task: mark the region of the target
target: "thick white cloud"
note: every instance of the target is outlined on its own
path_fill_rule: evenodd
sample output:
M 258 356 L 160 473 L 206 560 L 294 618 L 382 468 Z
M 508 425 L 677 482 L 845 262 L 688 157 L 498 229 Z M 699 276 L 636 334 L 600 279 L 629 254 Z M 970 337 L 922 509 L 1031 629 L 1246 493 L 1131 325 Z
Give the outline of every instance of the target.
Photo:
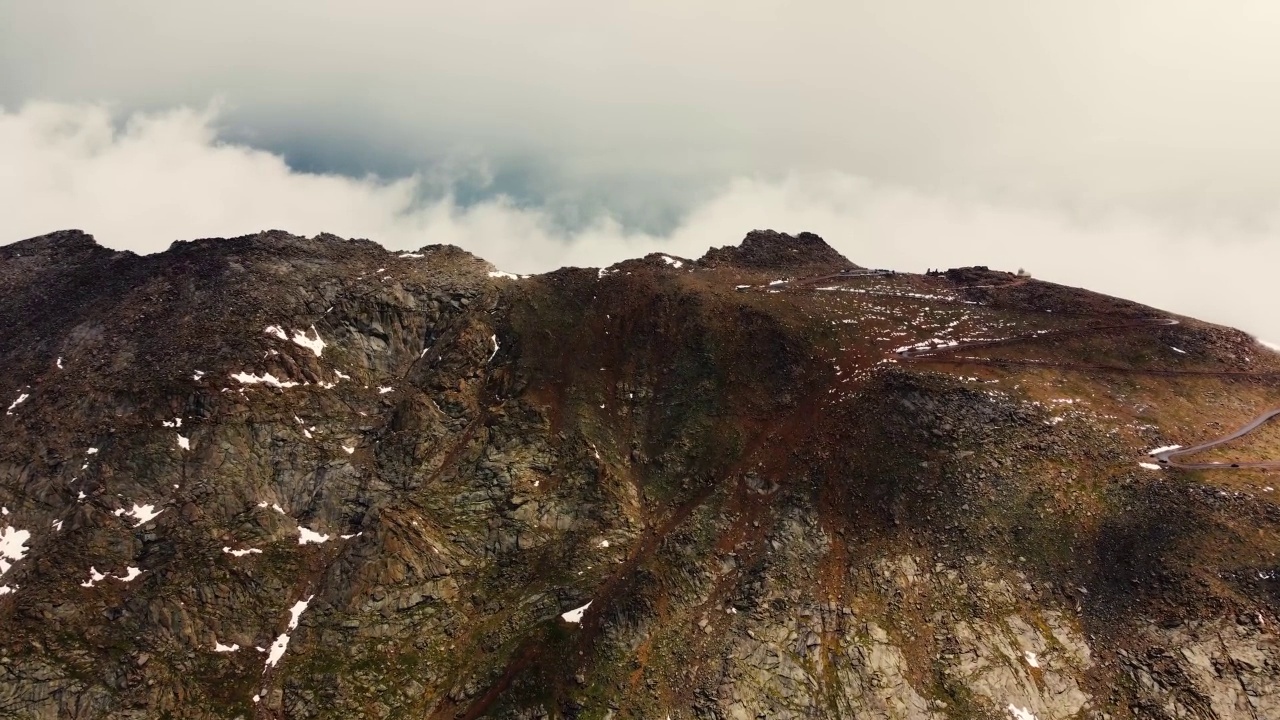
M 106 100 L 132 109 L 204 104 L 214 95 L 228 98 L 231 121 L 258 146 L 287 147 L 301 156 L 386 172 L 392 164 L 477 152 L 503 166 L 539 167 L 541 191 L 584 191 L 604 181 L 640 177 L 625 192 L 658 196 L 672 178 L 713 183 L 741 173 L 833 170 L 887 182 L 1098 206 L 1135 205 L 1184 222 L 1212 223 L 1224 215 L 1251 220 L 1274 211 L 1280 168 L 1280 5 L 1271 0 L 1239 0 L 1227 6 L 1203 0 L 1082 0 L 1056 3 L 1019 0 L 739 0 L 730 5 L 706 0 L 492 0 L 448 3 L 393 0 L 223 0 L 212 4 L 164 0 L 0 0 L 0 103 L 15 107 L 31 99 Z
M 308 235 L 324 231 L 376 240 L 395 250 L 453 242 L 512 272 L 537 272 L 568 264 L 592 267 L 657 250 L 697 258 L 710 246 L 733 244 L 750 228 L 816 231 L 858 264 L 909 270 L 982 263 L 1010 270 L 1023 266 L 1039 277 L 1127 297 L 1177 312 L 1240 327 L 1271 339 L 1280 339 L 1280 318 L 1273 312 L 1280 252 L 1275 225 L 1172 233 L 1168 225 L 1134 213 L 1079 217 L 1048 209 L 917 190 L 831 170 L 737 177 L 716 186 L 667 236 L 629 232 L 607 217 L 571 233 L 552 221 L 544 209 L 519 207 L 503 198 L 462 207 L 450 198 L 421 202 L 420 176 L 389 181 L 297 172 L 276 155 L 219 139 L 214 112 L 177 109 L 128 116 L 119 122 L 102 106 L 41 103 L 0 114 L 0 194 L 7 210 L 0 214 L 0 243 L 70 227 L 86 229 L 107 246 L 147 253 L 163 250 L 174 239 L 240 235 L 274 227 Z M 429 179 L 432 184 L 447 186 L 448 172 Z

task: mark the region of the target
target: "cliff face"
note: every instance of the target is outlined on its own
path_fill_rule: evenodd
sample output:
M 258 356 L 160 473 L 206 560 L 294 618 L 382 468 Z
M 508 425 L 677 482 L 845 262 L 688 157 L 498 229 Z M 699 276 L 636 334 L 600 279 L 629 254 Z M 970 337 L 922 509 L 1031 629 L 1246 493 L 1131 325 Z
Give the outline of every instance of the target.
M 756 232 L 697 261 L 656 255 L 603 269 L 569 269 L 517 279 L 452 246 L 391 254 L 372 242 L 272 233 L 178 244 L 152 257 L 113 252 L 72 231 L 0 246 L 0 585 L 0 716 L 30 718 L 549 718 L 1280 718 L 1280 647 L 1275 634 L 1280 513 L 1267 471 L 1148 469 L 1151 448 L 1214 438 L 1277 403 L 1280 361 L 1241 333 L 1185 319 L 1174 326 L 1152 308 L 980 268 L 930 277 L 863 271 L 814 236 Z M 1263 432 L 1230 450 L 1260 460 L 1280 443 Z

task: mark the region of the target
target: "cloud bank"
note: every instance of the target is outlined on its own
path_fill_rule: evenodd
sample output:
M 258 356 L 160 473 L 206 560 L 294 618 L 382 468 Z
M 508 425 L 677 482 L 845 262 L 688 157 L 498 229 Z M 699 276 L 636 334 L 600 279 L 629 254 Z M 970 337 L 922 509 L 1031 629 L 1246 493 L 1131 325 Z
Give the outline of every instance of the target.
M 280 155 L 224 138 L 216 109 L 177 108 L 120 114 L 100 105 L 44 102 L 0 112 L 0 193 L 8 208 L 0 217 L 0 243 L 74 226 L 93 233 L 103 245 L 146 253 L 163 250 L 175 239 L 240 235 L 274 227 L 308 235 L 325 231 L 349 237 L 367 237 L 396 250 L 436 243 L 457 244 L 512 272 L 540 272 L 564 265 L 598 266 L 657 250 L 697 258 L 709 247 L 735 243 L 753 227 L 817 232 L 857 264 L 913 271 L 978 263 L 1011 270 L 1023 266 L 1039 277 L 1134 299 L 1164 309 L 1246 329 L 1265 338 L 1280 339 L 1280 319 L 1273 310 L 1280 247 L 1272 224 L 1172 231 L 1169 224 L 1138 213 L 1067 213 L 1049 206 L 996 202 L 968 193 L 942 193 L 838 171 L 811 170 L 732 176 L 714 184 L 663 234 L 639 232 L 605 213 L 569 230 L 546 206 L 531 206 L 500 195 L 469 203 L 459 202 L 455 189 L 461 179 L 484 175 L 484 166 L 437 166 L 433 171 L 391 179 L 314 173 L 293 169 Z

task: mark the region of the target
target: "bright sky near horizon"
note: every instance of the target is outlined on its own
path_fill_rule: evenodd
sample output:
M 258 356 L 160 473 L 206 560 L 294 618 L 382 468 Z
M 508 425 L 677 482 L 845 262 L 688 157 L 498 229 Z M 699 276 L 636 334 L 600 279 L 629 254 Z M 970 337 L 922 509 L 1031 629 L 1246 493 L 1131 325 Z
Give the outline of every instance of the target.
M 857 264 L 911 270 L 982 263 L 1126 297 L 1280 340 L 1280 195 L 1280 4 L 1250 0 L 1234 3 L 1134 0 L 1029 3 L 1011 0 L 865 2 L 656 0 L 441 3 L 228 0 L 206 5 L 164 1 L 0 0 L 0 244 L 62 228 L 83 228 L 108 246 L 154 253 L 176 239 L 237 235 L 270 228 L 371 238 L 399 250 L 443 241 L 460 245 L 515 273 L 605 263 L 656 250 L 689 257 L 738 240 L 752 228 L 817 232 Z

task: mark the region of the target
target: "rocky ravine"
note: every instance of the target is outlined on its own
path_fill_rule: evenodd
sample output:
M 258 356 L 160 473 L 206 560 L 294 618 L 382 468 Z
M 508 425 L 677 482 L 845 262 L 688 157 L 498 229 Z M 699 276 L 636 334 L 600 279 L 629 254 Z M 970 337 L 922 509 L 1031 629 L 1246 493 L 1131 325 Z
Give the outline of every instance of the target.
M 114 252 L 71 230 L 0 247 L 0 619 L 0 716 L 20 718 L 1039 718 L 1280 718 L 1279 511 L 1267 471 L 1186 471 L 1142 466 L 1156 446 L 1198 443 L 1280 402 L 1278 359 L 1238 332 L 1185 319 L 1177 326 L 1084 330 L 1159 312 L 1092 293 L 972 267 L 939 276 L 862 273 L 816 236 L 758 232 L 696 260 L 655 255 L 603 269 L 569 269 L 518 279 L 452 246 L 393 254 L 368 241 L 273 233 L 180 243 L 152 257 Z M 973 363 L 896 362 L 895 349 L 1004 337 Z M 1133 372 L 1080 370 L 1086 360 Z

